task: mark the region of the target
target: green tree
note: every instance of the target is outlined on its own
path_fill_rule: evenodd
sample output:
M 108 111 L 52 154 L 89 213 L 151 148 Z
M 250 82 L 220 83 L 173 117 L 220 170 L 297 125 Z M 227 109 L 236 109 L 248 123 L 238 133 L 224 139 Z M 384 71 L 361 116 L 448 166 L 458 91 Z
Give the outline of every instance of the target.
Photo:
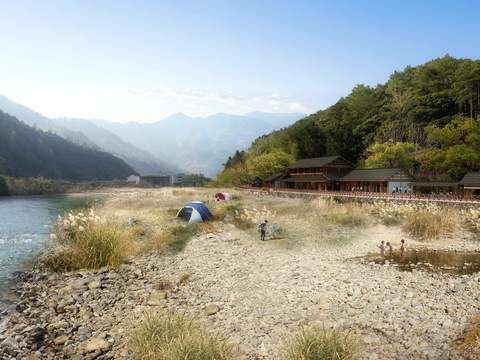
M 396 143 L 390 142 L 384 143 L 376 143 L 369 147 L 368 152 L 369 155 L 365 161 L 365 166 L 369 168 L 400 168 L 411 171 L 415 164 L 415 153 L 416 149 L 414 144 L 410 143 L 404 143 L 398 142 Z
M 455 74 L 454 91 L 455 89 L 455 100 L 463 112 L 471 118 L 477 118 L 480 104 L 480 61 L 465 60 L 458 68 Z
M 250 158 L 247 163 L 248 171 L 251 176 L 255 178 L 257 177 L 264 178 L 269 176 L 274 173 L 282 171 L 287 167 L 292 164 L 295 160 L 292 155 L 281 151 L 277 151 L 269 153 L 260 155 L 256 157 Z

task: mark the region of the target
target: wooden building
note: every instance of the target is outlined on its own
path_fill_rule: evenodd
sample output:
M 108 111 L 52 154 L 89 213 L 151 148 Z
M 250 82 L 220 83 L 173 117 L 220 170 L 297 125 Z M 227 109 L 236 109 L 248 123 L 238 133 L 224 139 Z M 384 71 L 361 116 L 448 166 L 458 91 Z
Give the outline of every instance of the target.
M 341 190 L 346 191 L 376 192 L 383 193 L 406 193 L 412 191 L 411 182 L 413 179 L 408 173 L 401 169 L 395 168 L 388 168 L 386 169 L 355 169 L 350 172 L 339 180 Z
M 352 170 L 353 166 L 350 162 L 340 156 L 323 157 L 304 159 L 298 161 L 287 168 L 285 174 L 279 181 L 279 186 L 294 189 L 317 190 L 339 190 L 339 185 L 336 181 Z
M 282 187 L 282 183 L 281 179 L 284 177 L 284 173 L 276 173 L 272 175 L 263 180 L 263 186 L 270 188 L 280 188 Z
M 467 196 L 480 196 L 480 172 L 469 172 L 471 173 L 467 173 L 461 181 L 460 184 L 462 184 L 464 188 L 464 194 Z

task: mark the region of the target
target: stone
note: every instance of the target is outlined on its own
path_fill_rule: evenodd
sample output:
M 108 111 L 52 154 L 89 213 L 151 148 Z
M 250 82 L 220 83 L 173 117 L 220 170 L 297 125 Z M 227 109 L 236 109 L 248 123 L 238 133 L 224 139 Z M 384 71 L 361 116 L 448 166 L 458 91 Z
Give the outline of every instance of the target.
M 55 345 L 61 345 L 66 344 L 64 343 L 68 341 L 68 336 L 66 335 L 61 335 L 57 337 L 56 337 L 53 341 Z
M 92 280 L 94 281 L 90 281 L 87 286 L 90 290 L 96 289 L 101 287 L 101 281 L 99 280 Z
M 95 337 L 91 339 L 85 344 L 84 351 L 87 353 L 99 351 L 103 351 L 109 348 L 111 345 L 110 343 L 103 339 Z
M 218 305 L 212 304 L 210 304 L 205 307 L 205 312 L 207 316 L 210 316 L 215 314 L 219 312 L 220 311 L 220 307 Z

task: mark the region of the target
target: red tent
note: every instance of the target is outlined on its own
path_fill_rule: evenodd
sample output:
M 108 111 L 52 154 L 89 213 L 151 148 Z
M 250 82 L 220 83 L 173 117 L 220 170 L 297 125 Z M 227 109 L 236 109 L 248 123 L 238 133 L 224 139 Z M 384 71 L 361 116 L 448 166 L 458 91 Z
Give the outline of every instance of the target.
M 215 194 L 215 198 L 218 200 L 229 200 L 229 193 L 223 192 L 219 192 Z

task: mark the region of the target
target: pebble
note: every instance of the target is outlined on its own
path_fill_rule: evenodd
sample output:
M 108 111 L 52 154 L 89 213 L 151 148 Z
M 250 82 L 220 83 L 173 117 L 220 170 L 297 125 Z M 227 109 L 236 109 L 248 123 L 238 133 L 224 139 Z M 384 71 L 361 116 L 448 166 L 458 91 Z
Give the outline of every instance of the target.
M 261 243 L 247 233 L 225 225 L 225 232 L 199 236 L 191 241 L 184 251 L 174 256 L 152 255 L 133 260 L 121 267 L 54 275 L 33 269 L 17 287 L 18 306 L 0 324 L 0 358 L 62 359 L 130 359 L 126 344 L 132 327 L 147 309 L 155 311 L 166 310 L 203 318 L 210 328 L 234 339 L 246 359 L 272 359 L 277 350 L 280 339 L 302 325 L 343 325 L 361 339 L 362 349 L 359 359 L 452 359 L 449 346 L 473 316 L 480 312 L 480 275 L 476 274 L 460 277 L 422 271 L 401 272 L 394 267 L 361 264 L 351 259 L 375 249 L 378 238 L 364 238 L 338 249 L 308 248 L 284 249 L 271 242 Z M 194 274 L 187 283 L 177 284 L 179 276 L 186 273 Z

